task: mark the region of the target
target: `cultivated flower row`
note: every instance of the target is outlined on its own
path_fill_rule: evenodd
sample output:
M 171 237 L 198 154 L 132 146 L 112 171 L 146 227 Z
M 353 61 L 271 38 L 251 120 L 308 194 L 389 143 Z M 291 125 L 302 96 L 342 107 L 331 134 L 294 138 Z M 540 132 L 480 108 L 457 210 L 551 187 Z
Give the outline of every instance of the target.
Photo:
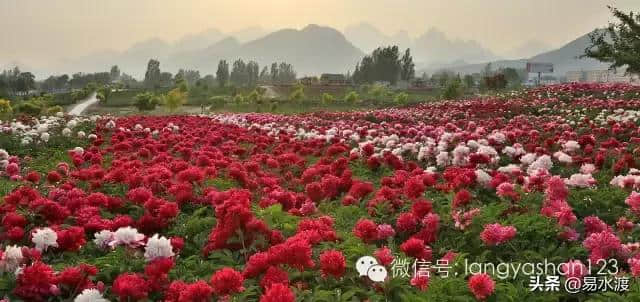
M 0 205 L 1 224 L 0 288 L 7 300 L 42 301 L 315 301 L 556 300 L 616 297 L 629 300 L 640 294 L 635 278 L 640 274 L 640 259 L 637 222 L 640 211 L 640 173 L 636 159 L 640 140 L 637 109 L 640 99 L 605 99 L 597 97 L 602 91 L 627 92 L 634 87 L 594 86 L 580 89 L 580 98 L 540 97 L 487 98 L 424 104 L 416 107 L 365 111 L 280 115 L 251 113 L 203 116 L 96 118 L 84 145 L 68 149 L 67 158 L 44 172 L 31 171 L 25 158 L 1 153 L 7 181 L 19 182 Z M 547 261 L 558 264 L 561 279 L 593 277 L 613 260 L 616 266 L 610 277 L 630 278 L 630 287 L 618 292 L 570 293 L 563 289 L 537 292 L 529 287 L 530 275 L 515 275 L 504 279 L 494 272 L 468 272 L 461 263 L 537 263 Z M 364 256 L 387 274 L 360 273 L 358 263 Z M 419 263 L 445 264 L 448 274 L 433 267 L 419 271 L 411 265 Z M 536 94 L 563 92 L 566 87 L 552 86 Z M 68 117 L 59 117 L 70 130 Z

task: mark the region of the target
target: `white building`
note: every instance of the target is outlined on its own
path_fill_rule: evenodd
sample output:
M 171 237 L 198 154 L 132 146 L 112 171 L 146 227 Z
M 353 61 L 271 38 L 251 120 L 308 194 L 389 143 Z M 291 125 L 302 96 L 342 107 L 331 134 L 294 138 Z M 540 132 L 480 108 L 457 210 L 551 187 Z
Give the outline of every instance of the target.
M 611 83 L 624 82 L 629 83 L 639 81 L 637 76 L 626 75 L 624 71 L 604 70 L 587 70 L 585 71 L 570 71 L 566 73 L 566 77 L 568 82 L 576 82 L 599 83 Z

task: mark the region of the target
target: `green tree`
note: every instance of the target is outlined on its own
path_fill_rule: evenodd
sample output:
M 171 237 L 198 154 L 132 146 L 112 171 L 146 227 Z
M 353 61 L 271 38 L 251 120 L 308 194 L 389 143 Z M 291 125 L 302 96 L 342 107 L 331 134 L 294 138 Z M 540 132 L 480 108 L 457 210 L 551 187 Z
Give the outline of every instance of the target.
M 111 87 L 107 86 L 104 86 L 99 89 L 98 90 L 97 94 L 98 94 L 97 98 L 102 102 L 105 103 L 107 102 L 111 95 L 111 91 L 112 91 Z
M 463 79 L 465 86 L 467 89 L 474 88 L 475 86 L 475 81 L 472 75 L 466 74 Z
M 373 98 L 377 101 L 381 101 L 383 97 L 387 94 L 386 88 L 382 85 L 377 84 L 373 84 L 369 90 L 369 94 L 373 96 Z
M 209 103 L 214 106 L 219 107 L 220 107 L 224 106 L 227 102 L 227 98 L 223 96 L 213 96 L 209 98 Z
M 32 73 L 28 72 L 23 72 L 18 75 L 18 76 L 16 80 L 16 86 L 15 84 L 16 91 L 21 92 L 26 95 L 29 91 L 35 88 L 35 77 Z
M 326 92 L 322 94 L 322 103 L 325 105 L 329 105 L 334 103 L 335 102 L 335 98 L 334 96 Z
M 185 103 L 186 103 L 187 97 L 187 93 L 184 91 L 179 87 L 173 89 L 163 96 L 163 102 L 166 107 L 172 112 L 176 111 L 179 108 Z
M 461 83 L 460 79 L 455 77 L 450 79 L 445 88 L 442 95 L 444 99 L 451 100 L 459 98 L 462 94 Z
M 365 56 L 357 65 L 352 76 L 353 80 L 357 83 L 372 83 L 376 81 L 386 81 L 393 85 L 395 85 L 400 76 L 401 71 L 403 67 L 400 58 L 399 50 L 397 46 L 390 46 L 383 48 L 378 48 L 370 55 Z M 409 52 L 407 59 L 407 72 L 410 73 L 409 66 L 410 56 Z
M 237 94 L 237 96 L 236 94 L 233 100 L 236 105 L 242 105 L 240 104 L 244 103 L 244 98 L 241 94 Z
M 0 99 L 0 118 L 6 118 L 10 116 L 12 114 L 13 110 L 10 101 L 5 99 Z
M 586 48 L 583 57 L 589 57 L 603 62 L 610 63 L 610 68 L 627 67 L 626 72 L 636 74 L 640 73 L 640 15 L 633 12 L 626 13 L 610 6 L 613 16 L 619 20 L 619 23 L 610 23 L 606 29 L 593 32 L 590 36 L 591 45 Z
M 410 49 L 408 48 L 407 48 L 401 60 L 401 71 L 400 78 L 405 81 L 409 81 L 415 77 L 415 65 L 413 61 L 413 59 L 410 53 Z
M 356 91 L 352 91 L 348 93 L 345 96 L 344 100 L 346 103 L 353 104 L 357 102 L 359 98 L 359 96 Z
M 253 90 L 247 97 L 248 102 L 249 102 L 253 104 L 261 104 L 262 102 L 262 96 L 257 90 Z
M 409 99 L 409 95 L 407 93 L 403 92 L 396 94 L 394 98 L 394 102 L 398 104 L 403 105 L 407 104 Z
M 160 86 L 161 73 L 160 68 L 160 62 L 154 59 L 150 59 L 148 63 L 146 72 L 145 73 L 144 83 L 147 88 L 157 90 Z
M 272 84 L 275 84 L 277 82 L 278 78 L 279 71 L 278 69 L 278 65 L 275 61 L 274 63 L 272 63 L 270 72 L 271 80 Z
M 257 85 L 259 78 L 260 68 L 258 63 L 254 61 L 250 61 L 246 66 L 247 78 L 247 85 L 250 87 L 254 87 Z
M 159 103 L 159 97 L 154 94 L 155 93 L 149 92 L 143 92 L 145 93 L 140 93 L 135 96 L 134 99 L 134 104 L 136 108 L 140 111 L 149 111 L 154 110 Z
M 503 73 L 504 77 L 507 82 L 508 86 L 514 87 L 518 87 L 521 84 L 522 80 L 518 72 L 515 68 L 506 68 L 502 70 L 502 75 Z
M 121 72 L 118 66 L 116 65 L 115 65 L 111 67 L 110 74 L 110 78 L 111 82 L 115 82 L 119 80 L 120 78 Z
M 304 89 L 302 85 L 298 85 L 290 94 L 289 96 L 289 100 L 293 102 L 301 102 L 304 98 L 305 97 L 304 93 Z

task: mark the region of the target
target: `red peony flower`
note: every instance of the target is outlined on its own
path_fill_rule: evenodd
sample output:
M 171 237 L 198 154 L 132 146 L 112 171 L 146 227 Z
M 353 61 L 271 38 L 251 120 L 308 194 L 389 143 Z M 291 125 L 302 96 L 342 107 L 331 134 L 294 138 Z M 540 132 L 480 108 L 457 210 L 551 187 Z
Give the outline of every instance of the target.
M 428 276 L 416 276 L 411 279 L 410 284 L 415 287 L 422 291 L 426 291 L 428 287 L 429 283 L 429 279 L 430 280 Z
M 213 289 L 204 281 L 201 280 L 194 283 L 186 285 L 184 289 L 180 293 L 179 298 L 176 302 L 209 302 L 211 299 L 213 293 Z
M 47 181 L 50 183 L 56 183 L 60 181 L 61 179 L 61 175 L 56 171 L 50 171 L 47 175 Z
M 385 246 L 376 250 L 374 253 L 374 255 L 380 264 L 384 266 L 388 266 L 389 265 L 393 262 L 394 258 L 392 252 L 389 248 Z
M 322 274 L 325 278 L 330 275 L 336 278 L 340 278 L 344 274 L 346 267 L 346 262 L 345 258 L 341 252 L 336 250 L 331 250 L 323 252 L 320 256 L 320 262 Z
M 426 245 L 423 240 L 415 238 L 411 238 L 402 243 L 400 247 L 403 252 L 407 255 L 414 258 L 422 260 L 430 261 L 432 257 L 432 252 L 431 248 Z
M 113 283 L 112 289 L 111 289 L 114 294 L 118 296 L 120 301 L 137 301 L 143 299 L 147 297 L 150 290 L 148 282 L 139 274 L 127 273 L 123 273 L 116 278 Z
M 365 242 L 372 242 L 378 240 L 378 234 L 377 225 L 372 220 L 366 219 L 360 219 L 356 224 L 353 229 L 354 235 L 360 238 Z
M 471 291 L 474 295 L 477 300 L 484 300 L 490 296 L 494 291 L 495 287 L 495 283 L 488 274 L 484 273 L 476 274 L 470 277 L 468 281 L 468 286 Z
M 234 269 L 226 267 L 218 271 L 212 276 L 211 281 L 214 293 L 219 296 L 224 296 L 239 292 L 244 291 L 243 283 L 244 279 L 241 273 L 234 270 Z
M 287 285 L 281 284 L 275 284 L 268 289 L 267 289 L 260 299 L 260 302 L 295 302 L 295 295 Z
M 52 296 L 58 295 L 59 291 L 56 285 L 56 278 L 54 270 L 49 266 L 41 262 L 36 262 L 31 265 L 24 268 L 21 273 L 17 277 L 16 282 L 16 286 L 13 291 L 15 295 L 27 301 L 32 301 L 36 302 L 43 301 L 47 301 Z
M 32 171 L 28 173 L 25 178 L 28 181 L 34 183 L 34 184 L 39 183 L 40 179 L 40 175 L 39 173 L 35 171 Z
M 282 270 L 275 266 L 271 266 L 265 273 L 260 282 L 261 287 L 265 290 L 275 284 L 282 284 L 288 286 L 289 282 L 288 274 L 286 271 Z
M 86 242 L 84 228 L 75 226 L 77 227 L 70 227 L 67 229 L 56 232 L 58 237 L 57 240 L 58 248 L 65 251 L 78 251 Z
M 495 224 L 489 224 L 484 226 L 484 230 L 480 233 L 480 237 L 484 244 L 489 246 L 493 246 L 501 244 L 506 242 L 510 240 L 516 236 L 516 231 L 515 227 L 511 226 L 503 226 L 497 223 Z

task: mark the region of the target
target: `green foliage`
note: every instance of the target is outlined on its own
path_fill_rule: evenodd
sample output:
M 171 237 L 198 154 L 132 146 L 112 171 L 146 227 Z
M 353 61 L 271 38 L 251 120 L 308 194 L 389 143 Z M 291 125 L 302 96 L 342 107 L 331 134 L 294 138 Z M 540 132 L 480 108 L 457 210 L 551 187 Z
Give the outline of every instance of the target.
M 150 92 L 143 92 L 145 93 L 140 93 L 135 96 L 135 102 L 134 104 L 136 108 L 140 111 L 150 111 L 155 109 L 156 107 L 160 102 L 158 96 Z
M 233 100 L 236 105 L 239 105 L 245 102 L 244 97 L 240 94 L 238 94 L 234 96 Z
M 394 98 L 394 102 L 398 104 L 403 105 L 407 104 L 409 99 L 409 95 L 406 93 L 402 92 L 397 94 L 396 95 Z
M 9 100 L 4 99 L 0 99 L 0 118 L 5 118 L 9 117 L 13 113 L 13 109 Z
M 269 207 L 263 209 L 259 209 L 255 212 L 257 217 L 264 220 L 272 229 L 276 229 L 282 231 L 285 236 L 291 236 L 295 233 L 299 219 L 298 217 L 283 211 L 281 204 L 276 204 Z
M 18 113 L 27 115 L 32 116 L 36 116 L 40 115 L 43 111 L 45 107 L 45 104 L 42 98 L 32 98 L 32 99 L 20 103 L 15 107 L 15 111 Z
M 443 92 L 442 98 L 450 100 L 455 99 L 456 99 L 460 97 L 463 93 L 462 88 L 460 81 L 455 79 L 450 79 L 452 80 L 449 80 Z
M 171 111 L 174 111 L 181 107 L 186 101 L 187 95 L 187 93 L 183 91 L 183 90 L 179 88 L 175 88 L 167 93 L 167 94 L 163 96 L 163 102 L 166 107 Z
M 88 93 L 84 90 L 77 90 L 79 91 L 74 91 L 71 93 L 71 97 L 73 101 L 78 101 L 84 99 L 88 96 Z
M 590 36 L 591 44 L 585 50 L 584 57 L 592 58 L 603 62 L 610 63 L 611 68 L 627 67 L 626 71 L 632 73 L 640 73 L 640 41 L 640 14 L 632 12 L 626 13 L 615 8 L 609 7 L 614 17 L 618 19 L 619 23 L 610 23 L 606 29 L 594 31 Z
M 53 106 L 51 106 L 46 108 L 45 113 L 47 115 L 54 115 L 59 112 L 63 112 L 64 110 L 61 106 L 57 105 Z
M 209 104 L 214 105 L 212 106 L 220 107 L 226 104 L 227 102 L 227 97 L 223 96 L 213 96 L 209 98 Z
M 262 95 L 257 91 L 259 90 L 253 90 L 247 97 L 248 102 L 255 104 L 262 104 Z
M 289 101 L 295 102 L 297 103 L 301 102 L 304 98 L 305 97 L 304 92 L 304 87 L 301 85 L 299 85 L 289 96 Z
M 400 52 L 398 46 L 389 46 L 384 48 L 380 47 L 373 51 L 373 53 L 364 57 L 357 65 L 353 73 L 353 80 L 357 83 L 373 83 L 377 81 L 383 81 L 388 82 L 393 85 L 397 82 L 401 75 L 401 70 L 404 76 L 410 76 L 413 66 L 410 66 L 413 64 L 409 51 L 406 52 L 407 58 L 405 59 L 404 66 L 400 58 Z
M 323 93 L 322 96 L 322 103 L 326 105 L 333 104 L 335 101 L 335 97 L 332 95 L 328 93 Z
M 347 103 L 352 104 L 356 103 L 359 99 L 359 95 L 355 91 L 351 91 L 345 95 L 344 101 Z
M 229 64 L 225 61 L 227 60 L 221 60 L 220 62 L 219 60 L 218 68 L 216 74 L 216 78 L 220 87 L 225 87 L 229 79 Z

